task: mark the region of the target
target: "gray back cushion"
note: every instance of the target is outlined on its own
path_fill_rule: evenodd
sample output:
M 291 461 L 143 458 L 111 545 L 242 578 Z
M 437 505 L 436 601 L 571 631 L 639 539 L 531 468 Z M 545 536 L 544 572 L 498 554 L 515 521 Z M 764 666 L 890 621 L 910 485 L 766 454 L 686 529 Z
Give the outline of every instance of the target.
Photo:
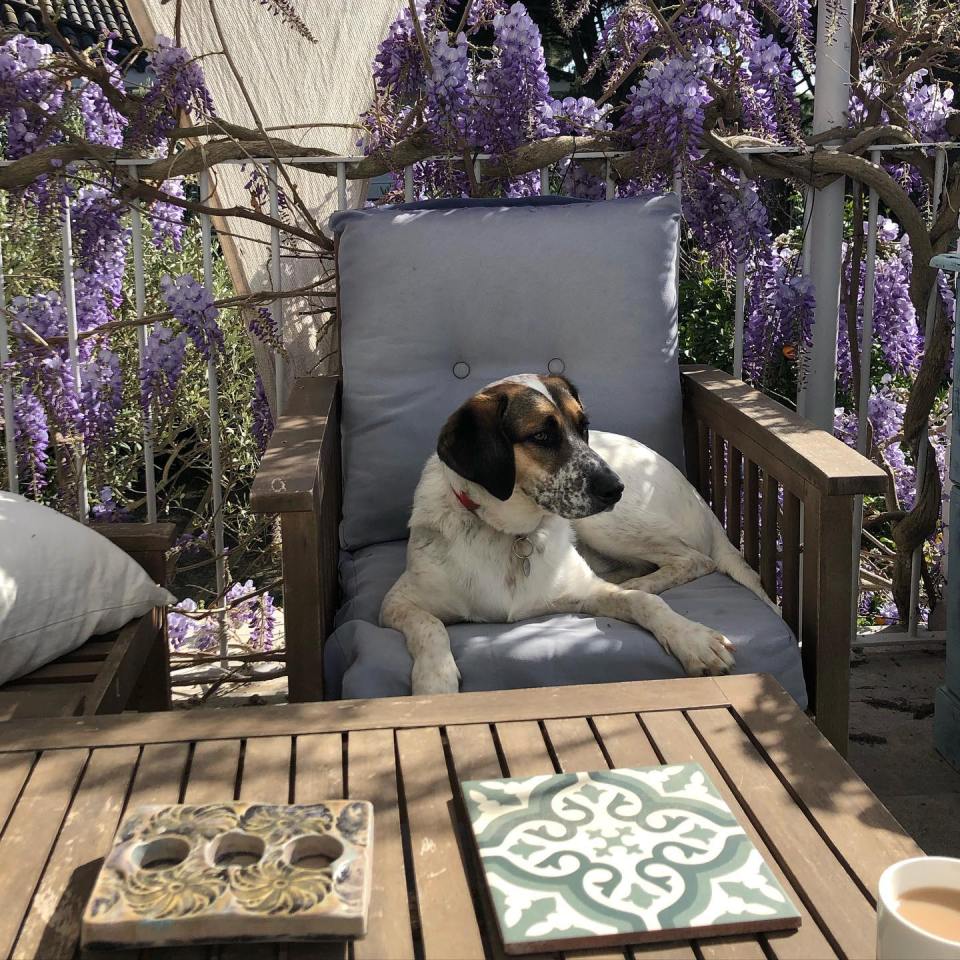
M 647 443 L 682 468 L 681 402 L 677 355 L 676 267 L 680 201 L 673 194 L 590 203 L 509 205 L 467 204 L 452 207 L 367 209 L 337 214 L 331 221 L 337 235 L 343 379 L 342 441 L 344 472 L 342 544 L 349 549 L 405 537 L 415 485 L 446 418 L 464 400 L 490 382 L 515 373 L 562 372 L 576 384 L 595 428 L 628 435 Z

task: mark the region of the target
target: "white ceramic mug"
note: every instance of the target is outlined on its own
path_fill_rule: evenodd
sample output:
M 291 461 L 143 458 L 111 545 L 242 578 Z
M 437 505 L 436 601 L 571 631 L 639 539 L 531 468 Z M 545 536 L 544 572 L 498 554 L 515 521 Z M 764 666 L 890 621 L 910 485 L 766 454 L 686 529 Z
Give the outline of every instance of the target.
M 877 960 L 960 960 L 960 940 L 948 940 L 930 933 L 903 918 L 895 909 L 899 900 L 909 890 L 926 887 L 944 887 L 960 891 L 960 860 L 947 857 L 917 857 L 893 864 L 884 871 L 879 882 L 877 929 Z

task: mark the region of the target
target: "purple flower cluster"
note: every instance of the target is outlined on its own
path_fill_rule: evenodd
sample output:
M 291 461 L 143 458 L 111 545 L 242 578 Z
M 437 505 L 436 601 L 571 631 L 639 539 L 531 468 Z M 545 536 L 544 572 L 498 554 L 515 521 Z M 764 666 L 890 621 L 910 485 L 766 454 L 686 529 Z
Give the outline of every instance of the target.
M 37 498 L 46 485 L 49 456 L 48 451 L 50 439 L 50 432 L 46 412 L 40 400 L 34 393 L 29 383 L 24 383 L 14 399 L 15 444 L 18 454 L 18 472 L 21 485 Z
M 380 91 L 390 91 L 393 95 L 402 99 L 412 98 L 420 90 L 425 78 L 424 64 L 409 6 L 405 3 L 398 17 L 390 26 L 387 37 L 380 44 L 373 65 L 373 77 Z M 416 0 L 415 6 L 422 30 L 426 16 L 427 0 Z
M 760 36 L 752 43 L 747 52 L 746 68 L 749 80 L 742 88 L 744 99 L 744 126 L 768 137 L 791 136 L 791 131 L 798 129 L 799 107 L 796 99 L 792 60 L 789 52 L 770 37 Z
M 256 590 L 252 579 L 245 582 L 234 582 L 223 595 L 226 612 L 223 617 L 227 637 L 256 651 L 271 651 L 276 643 L 277 613 L 273 597 L 268 592 L 257 596 L 248 596 Z M 202 653 L 213 649 L 218 643 L 220 624 L 217 614 L 207 613 L 193 599 L 186 599 L 172 608 L 168 615 L 168 635 L 171 648 L 178 652 L 187 649 Z
M 272 413 L 261 378 L 258 373 L 255 378 L 252 406 L 253 415 L 252 432 L 257 450 L 261 458 L 264 453 L 274 428 L 274 422 Z
M 115 492 L 111 486 L 104 486 L 99 490 L 100 503 L 93 505 L 90 511 L 91 518 L 98 522 L 113 523 L 131 520 L 131 513 L 117 501 Z
M 154 203 L 150 212 L 151 242 L 159 249 L 168 244 L 176 252 L 181 252 L 185 226 L 184 217 L 186 208 L 163 200 L 159 200 Z M 185 195 L 183 178 L 175 178 L 164 181 L 159 188 L 170 197 L 183 199 Z
M 125 116 L 114 108 L 100 85 L 92 81 L 87 81 L 82 88 L 78 98 L 78 103 L 84 127 L 85 137 L 89 142 L 118 149 L 124 145 L 125 132 L 129 122 Z M 109 60 L 100 65 L 108 72 L 110 85 L 117 90 L 123 92 L 123 80 L 118 67 Z
M 481 148 L 494 153 L 509 150 L 526 141 L 557 132 L 547 115 L 547 105 L 550 99 L 545 59 L 539 30 L 522 3 L 516 2 L 511 5 L 507 13 L 494 17 L 494 59 L 485 68 L 478 81 L 479 110 L 477 120 L 476 140 Z
M 248 327 L 249 333 L 262 343 L 276 351 L 280 351 L 284 349 L 281 335 L 271 310 L 266 307 L 259 307 L 249 313 Z
M 169 327 L 162 324 L 155 324 L 149 331 L 139 371 L 140 397 L 141 409 L 147 413 L 153 404 L 160 408 L 168 408 L 173 401 L 185 362 L 187 336 L 184 332 L 176 333 Z
M 787 40 L 797 44 L 809 47 L 813 40 L 813 27 L 810 0 L 772 0 L 771 7 L 780 20 L 782 29 Z
M 772 236 L 766 207 L 758 193 L 755 182 L 748 181 L 740 186 L 733 171 L 698 167 L 686 172 L 682 199 L 684 219 L 700 247 L 707 255 L 711 264 L 720 270 L 732 272 L 738 263 L 747 263 L 756 252 L 766 256 L 772 244 Z
M 65 87 L 47 66 L 53 49 L 49 45 L 40 44 L 25 35 L 18 35 L 0 44 L 0 114 L 4 119 L 4 155 L 9 159 L 20 158 L 42 147 L 63 140 L 55 122 L 64 106 Z
M 123 402 L 123 383 L 119 359 L 114 352 L 104 345 L 86 362 L 80 366 L 81 396 L 83 407 L 83 431 L 88 450 L 103 445 L 111 434 Z
M 952 105 L 954 92 L 952 88 L 937 82 L 923 82 L 929 77 L 928 70 L 922 69 L 916 71 L 907 78 L 901 92 L 911 130 L 921 141 L 934 142 L 942 142 L 950 139 L 946 129 L 946 122 L 950 115 L 956 112 Z
M 631 87 L 623 120 L 630 129 L 633 141 L 643 153 L 659 153 L 674 159 L 695 154 L 704 128 L 706 108 L 713 100 L 706 81 L 713 68 L 713 54 L 709 48 L 701 46 L 694 51 L 691 57 L 675 56 L 653 62 L 637 86 Z
M 197 118 L 215 116 L 215 108 L 200 64 L 184 49 L 178 46 L 168 37 L 158 36 L 155 49 L 148 55 L 147 65 L 154 78 L 142 99 L 143 110 L 136 123 L 131 125 L 129 137 L 133 144 L 149 147 L 159 146 L 170 131 L 176 127 L 180 114 L 185 112 Z
M 160 286 L 165 303 L 173 315 L 181 324 L 189 337 L 204 357 L 208 358 L 223 346 L 223 334 L 217 321 L 219 311 L 209 290 L 188 273 L 174 279 L 165 275 L 161 280 Z
M 471 109 L 471 97 L 467 40 L 464 33 L 460 33 L 451 44 L 448 31 L 440 31 L 431 49 L 431 72 L 426 82 L 426 88 L 428 109 L 436 130 L 440 133 L 442 138 L 451 141 L 454 146 L 467 135 L 468 116 Z
M 750 379 L 761 384 L 768 366 L 778 354 L 794 358 L 809 340 L 815 306 L 815 293 L 811 280 L 800 273 L 797 253 L 789 248 L 775 248 L 769 256 L 757 257 L 748 275 L 748 298 L 744 326 L 744 373 Z
M 467 24 L 469 28 L 474 29 L 483 26 L 491 25 L 497 16 L 502 16 L 507 13 L 509 5 L 507 0 L 474 0 L 469 10 Z

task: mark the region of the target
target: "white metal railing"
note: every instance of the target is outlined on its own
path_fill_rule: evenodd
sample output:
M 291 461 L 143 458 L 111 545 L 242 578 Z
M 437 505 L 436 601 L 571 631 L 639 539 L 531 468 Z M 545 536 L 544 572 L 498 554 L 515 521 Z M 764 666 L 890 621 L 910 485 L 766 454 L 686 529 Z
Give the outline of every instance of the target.
M 869 192 L 863 319 L 860 349 L 860 379 L 858 448 L 865 450 L 873 327 L 877 241 L 878 195 L 872 187 Z M 215 362 L 211 358 L 207 367 L 214 525 L 218 596 L 226 592 L 224 552 L 223 483 L 220 442 L 219 387 Z M 9 489 L 18 491 L 12 376 L 10 369 L 2 249 L 0 245 L 0 376 L 6 423 L 6 451 Z M 61 226 L 64 302 L 68 324 L 68 353 L 71 373 L 79 385 L 79 373 L 70 209 L 68 203 Z M 368 159 L 361 155 L 284 157 L 284 162 L 300 169 L 314 167 L 320 175 L 336 176 L 336 209 L 348 208 L 347 168 Z M 936 156 L 932 212 L 936 215 L 944 185 L 947 150 L 960 148 L 957 142 L 913 144 L 881 144 L 870 147 L 870 159 L 879 163 L 884 152 L 920 149 L 934 150 Z M 137 319 L 145 317 L 144 238 L 141 207 L 131 203 L 132 243 Z M 733 352 L 735 374 L 742 378 L 746 295 L 746 263 L 738 263 L 735 278 Z M 283 277 L 281 255 L 281 227 L 275 224 L 270 229 L 270 275 L 273 292 L 278 295 L 269 306 L 276 330 L 283 332 Z M 148 414 L 144 420 L 142 447 L 146 478 L 145 498 L 148 520 L 155 521 L 158 513 L 154 466 L 153 424 Z M 223 165 L 254 164 L 267 170 L 269 206 L 272 219 L 279 220 L 279 171 L 275 157 L 251 158 L 223 161 Z M 606 199 L 616 198 L 613 161 L 627 155 L 626 151 L 573 152 L 561 160 L 603 160 Z M 209 214 L 200 214 L 204 285 L 212 292 L 212 223 Z M 737 148 L 743 156 L 811 154 L 813 148 L 754 146 Z M 277 349 L 274 356 L 276 410 L 281 411 L 285 399 L 286 383 L 283 353 Z M 78 460 L 78 514 L 85 522 L 88 508 L 85 466 L 81 450 Z M 913 564 L 910 633 L 917 633 L 916 613 L 920 574 L 920 550 L 916 552 Z M 413 165 L 403 168 L 404 201 L 414 200 Z M 144 160 L 121 159 L 114 162 L 135 178 Z M 208 171 L 200 174 L 200 193 L 205 203 L 212 198 Z M 550 167 L 540 169 L 540 194 L 550 193 Z M 803 219 L 807 224 L 816 192 L 806 188 Z M 146 346 L 149 331 L 142 325 L 136 328 L 141 359 Z M 935 315 L 935 286 L 925 320 L 927 338 Z M 810 273 L 810 243 L 805 243 L 802 258 L 802 275 Z M 928 466 L 923 445 L 917 468 L 918 486 Z M 672 188 L 680 195 L 682 183 L 680 168 L 675 169 Z M 804 405 L 803 378 L 801 374 L 797 408 L 802 414 Z M 482 154 L 473 158 L 478 170 L 480 162 L 497 158 Z M 226 645 L 221 638 L 221 656 L 226 657 Z M 746 187 L 746 176 L 740 176 L 741 191 Z M 837 150 L 836 146 L 816 147 L 816 150 Z M 462 160 L 438 156 L 429 159 Z M 854 549 L 859 553 L 859 535 Z

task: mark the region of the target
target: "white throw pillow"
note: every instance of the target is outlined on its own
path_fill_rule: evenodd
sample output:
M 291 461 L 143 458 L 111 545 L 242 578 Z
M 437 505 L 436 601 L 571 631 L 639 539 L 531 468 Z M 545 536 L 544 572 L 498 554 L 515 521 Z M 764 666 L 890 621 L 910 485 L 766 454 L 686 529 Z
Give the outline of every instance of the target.
M 109 540 L 76 521 L 45 506 L 8 492 L 0 492 L 0 684 L 26 674 L 84 644 L 92 635 L 108 633 L 155 607 L 175 601 L 170 593 L 154 583 L 142 567 Z

